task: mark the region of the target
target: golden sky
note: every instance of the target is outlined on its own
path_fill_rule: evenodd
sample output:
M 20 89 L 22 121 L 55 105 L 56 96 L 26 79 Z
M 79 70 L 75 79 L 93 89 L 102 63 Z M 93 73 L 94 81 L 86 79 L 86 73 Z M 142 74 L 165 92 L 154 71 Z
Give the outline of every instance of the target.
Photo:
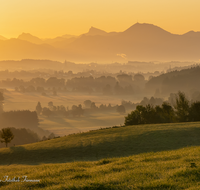
M 108 32 L 115 31 L 119 32 L 125 30 L 129 27 L 137 22 L 144 23 L 150 23 L 158 26 L 172 33 L 182 34 L 191 30 L 200 31 L 200 0 L 0 0 L 0 35 L 8 38 L 12 37 L 16 37 L 23 32 L 30 33 L 41 38 L 46 38 L 60 36 L 58 35 L 71 34 L 78 35 L 87 32 L 91 26 L 104 30 Z

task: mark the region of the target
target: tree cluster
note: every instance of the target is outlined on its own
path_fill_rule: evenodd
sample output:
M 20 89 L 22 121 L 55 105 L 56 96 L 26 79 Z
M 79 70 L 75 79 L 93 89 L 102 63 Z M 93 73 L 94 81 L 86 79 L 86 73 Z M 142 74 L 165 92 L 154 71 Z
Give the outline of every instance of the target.
M 85 100 L 83 104 L 84 105 L 84 109 L 83 106 L 81 104 L 77 105 L 72 105 L 71 109 L 68 107 L 63 106 L 65 105 L 55 106 L 52 101 L 50 102 L 48 102 L 48 107 L 42 107 L 41 103 L 39 101 L 38 104 L 36 106 L 36 112 L 38 115 L 42 115 L 41 114 L 48 117 L 53 116 L 75 117 L 80 117 L 85 113 L 102 112 L 109 111 L 113 112 L 117 112 L 121 114 L 126 112 L 126 109 L 124 105 L 118 105 L 112 106 L 111 104 L 105 105 L 107 104 L 102 104 L 98 106 L 93 102 L 90 100 Z
M 123 73 L 113 76 L 101 76 L 97 77 L 91 76 L 83 76 L 71 78 L 67 80 L 64 78 L 58 78 L 55 76 L 50 77 L 47 79 L 40 77 L 33 78 L 29 81 L 25 81 L 21 79 L 16 78 L 3 80 L 0 82 L 3 86 L 10 87 L 15 87 L 15 91 L 24 93 L 27 92 L 37 92 L 42 93 L 46 91 L 59 91 L 64 92 L 68 91 L 75 92 L 83 92 L 91 94 L 92 92 L 101 93 L 104 95 L 110 95 L 114 94 L 119 95 L 130 95 L 134 93 L 138 93 L 141 87 L 144 88 L 144 84 L 146 83 L 144 76 L 141 74 L 130 75 Z
M 162 103 L 161 107 L 160 105 L 154 106 L 149 104 L 145 106 L 141 105 L 138 105 L 134 111 L 133 111 L 125 117 L 125 125 L 130 125 L 147 124 L 166 123 L 183 122 L 196 121 L 200 121 L 200 103 L 199 101 L 193 102 L 189 102 L 184 93 L 179 91 L 177 95 L 176 96 L 175 104 L 173 106 L 166 102 Z

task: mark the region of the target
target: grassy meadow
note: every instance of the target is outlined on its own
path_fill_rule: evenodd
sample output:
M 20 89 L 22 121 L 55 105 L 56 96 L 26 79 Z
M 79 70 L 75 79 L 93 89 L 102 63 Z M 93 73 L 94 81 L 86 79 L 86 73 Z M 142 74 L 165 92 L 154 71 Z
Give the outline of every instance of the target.
M 200 147 L 191 147 L 177 150 L 153 153 L 147 153 L 120 158 L 108 158 L 97 161 L 89 162 L 75 162 L 59 164 L 48 164 L 29 166 L 31 165 L 18 165 L 0 166 L 1 173 L 0 175 L 0 179 L 4 180 L 3 176 L 7 175 L 11 179 L 20 177 L 21 182 L 0 182 L 0 189 L 4 190 L 11 189 L 25 190 L 34 189 L 39 189 L 50 190 L 54 189 L 63 190 L 82 190 L 93 189 L 97 190 L 124 189 L 153 190 L 177 190 L 182 189 L 195 190 L 199 189 L 200 181 L 200 167 L 199 163 L 200 155 Z M 28 179 L 35 180 L 41 180 L 38 182 L 22 182 L 24 174 Z M 195 163 L 197 167 L 191 167 L 191 163 Z
M 0 149 L 0 164 L 10 165 L 11 164 L 34 164 L 32 165 L 48 163 L 62 163 L 76 161 L 93 161 L 110 157 L 118 157 L 134 155 L 149 152 L 155 152 L 178 149 L 191 146 L 200 146 L 200 122 L 195 122 L 193 123 L 160 124 L 142 125 L 130 126 L 124 127 L 95 130 L 89 132 L 74 134 L 62 137 L 30 144 Z
M 11 179 L 20 177 L 22 181 L 25 174 L 29 179 L 36 180 L 40 180 L 40 182 L 17 182 L 12 183 L 6 182 L 0 182 L 0 189 L 81 189 L 139 189 L 143 190 L 170 189 L 198 189 L 200 182 L 200 163 L 199 165 L 200 153 L 200 122 L 194 123 L 160 124 L 154 125 L 143 125 L 114 128 L 91 131 L 86 133 L 81 133 L 36 143 L 13 147 L 0 149 L 0 180 L 4 180 L 3 176 L 7 175 Z

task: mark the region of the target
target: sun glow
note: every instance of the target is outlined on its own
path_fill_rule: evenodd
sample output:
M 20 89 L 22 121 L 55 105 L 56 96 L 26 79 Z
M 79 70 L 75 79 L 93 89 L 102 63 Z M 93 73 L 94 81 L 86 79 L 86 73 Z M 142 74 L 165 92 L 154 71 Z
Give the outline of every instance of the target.
M 200 13 L 198 9 L 200 6 L 200 1 L 194 0 L 188 1 L 176 0 L 178 1 L 166 0 L 161 1 L 157 0 L 147 1 L 149 0 L 123 0 L 125 1 L 118 0 L 100 1 L 84 0 L 86 1 L 78 0 L 69 1 L 63 0 L 42 0 L 44 1 L 37 0 L 33 1 L 19 0 L 18 1 L 12 0 L 6 1 L 0 0 L 0 35 L 10 38 L 11 37 L 16 37 L 23 32 L 27 32 L 42 38 L 56 37 L 57 36 L 67 34 L 71 34 L 78 35 L 87 32 L 90 27 L 93 26 L 99 28 L 108 32 L 113 31 L 123 31 L 138 21 L 141 23 L 151 23 L 159 26 L 173 33 L 177 33 L 182 34 L 190 30 L 200 31 L 200 21 L 199 19 Z

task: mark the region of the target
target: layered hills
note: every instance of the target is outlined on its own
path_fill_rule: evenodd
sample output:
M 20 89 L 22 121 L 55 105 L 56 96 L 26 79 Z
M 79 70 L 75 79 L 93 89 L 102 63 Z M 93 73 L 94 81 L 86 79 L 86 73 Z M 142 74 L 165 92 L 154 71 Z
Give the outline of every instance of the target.
M 104 62 L 113 61 L 124 62 L 124 59 L 144 61 L 165 61 L 178 60 L 182 61 L 189 60 L 197 61 L 200 57 L 199 53 L 200 49 L 200 32 L 191 31 L 182 35 L 173 34 L 157 26 L 150 24 L 145 24 L 137 23 L 122 32 L 112 32 L 108 33 L 102 30 L 92 27 L 90 28 L 88 32 L 79 36 L 71 36 L 67 35 L 51 39 L 46 39 L 44 40 L 30 34 L 23 33 L 16 39 L 2 40 L 0 37 L 0 50 L 4 50 L 0 55 L 0 60 L 7 59 L 23 59 L 27 58 L 34 59 L 47 59 L 62 60 L 66 59 L 72 61 L 81 61 L 88 62 L 95 61 Z

